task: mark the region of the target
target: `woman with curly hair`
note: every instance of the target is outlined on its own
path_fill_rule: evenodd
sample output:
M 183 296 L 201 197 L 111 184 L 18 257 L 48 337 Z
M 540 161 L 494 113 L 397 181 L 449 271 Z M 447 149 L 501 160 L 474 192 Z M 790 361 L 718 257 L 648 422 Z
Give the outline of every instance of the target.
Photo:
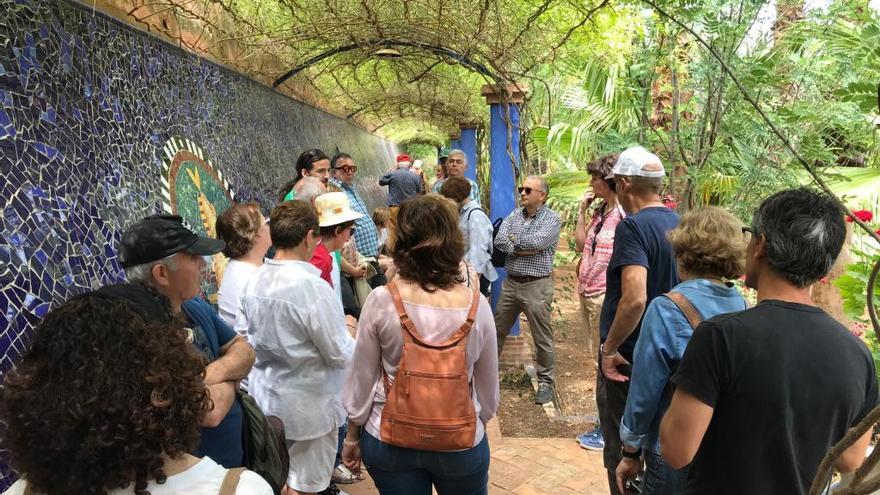
M 2 446 L 9 451 L 13 469 L 21 478 L 4 495 L 123 495 L 218 494 L 228 472 L 230 484 L 240 475 L 234 494 L 271 495 L 271 487 L 254 472 L 225 469 L 209 458 L 199 459 L 186 453 L 195 450 L 199 440 L 199 422 L 211 405 L 203 381 L 205 366 L 182 330 L 173 327 L 148 324 L 131 303 L 105 293 L 91 293 L 75 297 L 50 312 L 37 328 L 32 344 L 16 367 L 7 375 L 0 400 L 0 421 L 6 425 Z
M 499 391 L 495 325 L 490 305 L 460 268 L 465 250 L 454 204 L 434 193 L 404 201 L 398 210 L 397 238 L 391 254 L 398 271 L 393 281 L 372 291 L 366 301 L 358 327 L 354 357 L 343 391 L 343 401 L 349 416 L 349 427 L 343 450 L 343 460 L 348 468 L 356 472 L 360 470 L 361 456 L 380 493 L 430 494 L 432 484 L 439 494 L 474 495 L 487 493 L 489 454 L 485 425 L 496 413 L 499 402 Z M 452 396 L 465 412 L 467 426 L 431 423 L 435 409 L 425 405 L 421 410 L 432 409 L 425 415 L 418 415 L 422 431 L 442 431 L 433 437 L 429 434 L 417 436 L 434 446 L 414 449 L 393 435 L 390 439 L 385 428 L 395 430 L 410 395 L 422 397 L 433 395 L 428 402 Z M 425 386 L 429 381 L 418 367 L 450 363 L 449 357 L 436 349 L 456 349 L 456 367 L 449 367 L 442 379 L 432 380 L 435 387 Z M 458 447 L 447 447 L 451 434 L 457 435 Z M 399 367 L 405 370 L 398 384 Z
M 635 347 L 630 388 L 620 429 L 624 452 L 617 469 L 618 489 L 623 493 L 624 482 L 634 477 L 642 468 L 642 456 L 645 466 L 642 493 L 653 495 L 682 493 L 688 469 L 674 470 L 660 456 L 659 424 L 670 403 L 669 381 L 680 362 L 697 323 L 721 314 L 745 310 L 748 305 L 731 282 L 744 273 L 746 240 L 741 221 L 725 210 L 717 207 L 704 207 L 684 213 L 678 226 L 667 234 L 674 251 L 679 277 L 683 281 L 666 294 L 653 299 L 645 311 L 640 336 Z

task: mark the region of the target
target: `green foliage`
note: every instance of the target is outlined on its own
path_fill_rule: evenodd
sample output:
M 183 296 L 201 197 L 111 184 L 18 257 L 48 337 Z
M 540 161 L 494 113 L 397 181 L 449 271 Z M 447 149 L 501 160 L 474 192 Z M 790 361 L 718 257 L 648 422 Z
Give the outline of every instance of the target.
M 866 322 L 867 284 L 871 270 L 880 257 L 868 253 L 860 249 L 853 247 L 851 252 L 855 261 L 847 266 L 845 273 L 832 282 L 839 290 L 844 303 L 844 313 L 853 320 Z M 874 299 L 875 307 L 880 308 L 880 291 L 875 286 Z
M 566 52 L 569 56 L 554 66 L 548 94 L 537 85 L 534 98 L 551 110 L 532 123 L 530 154 L 539 154 L 553 165 L 553 173 L 583 168 L 585 161 L 608 152 L 616 152 L 636 141 L 660 155 L 671 174 L 674 166 L 681 179 L 675 183 L 675 196 L 687 205 L 713 204 L 724 205 L 746 219 L 760 200 L 773 191 L 803 183 L 806 176 L 780 140 L 768 128 L 709 52 L 675 24 L 655 13 L 622 9 L 613 20 L 626 26 L 629 37 Z M 725 0 L 690 2 L 660 0 L 657 4 L 697 31 L 723 58 L 745 88 L 801 155 L 839 188 L 858 196 L 872 193 L 872 177 L 880 177 L 876 164 L 879 145 L 873 120 L 877 114 L 877 82 L 880 78 L 880 22 L 855 3 L 834 3 L 828 12 L 813 11 L 773 26 L 762 42 L 754 43 L 755 35 L 748 33 L 763 2 L 729 2 Z M 570 211 L 587 184 L 577 188 L 569 181 L 550 197 L 557 208 Z M 836 169 L 839 163 L 867 164 L 867 169 Z
M 844 274 L 832 282 L 838 288 L 844 303 L 844 313 L 854 321 L 852 331 L 863 338 L 871 351 L 877 371 L 878 377 L 880 377 L 880 342 L 876 333 L 872 331 L 870 321 L 866 316 L 867 294 L 867 284 L 871 270 L 876 262 L 880 260 L 880 256 L 872 255 L 854 247 L 852 252 L 855 262 L 848 265 Z M 880 308 L 880 292 L 875 283 L 873 302 L 875 308 Z

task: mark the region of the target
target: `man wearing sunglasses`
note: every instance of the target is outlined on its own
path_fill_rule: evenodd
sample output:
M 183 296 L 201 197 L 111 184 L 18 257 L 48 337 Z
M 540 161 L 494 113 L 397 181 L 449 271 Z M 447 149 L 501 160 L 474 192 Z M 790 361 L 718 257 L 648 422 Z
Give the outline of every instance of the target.
M 519 189 L 521 208 L 514 209 L 503 221 L 495 238 L 495 248 L 507 253 L 505 268 L 508 274 L 502 285 L 500 297 L 496 308 L 495 321 L 498 339 L 498 352 L 500 356 L 507 334 L 521 312 L 526 313 L 536 352 L 539 387 L 535 397 L 535 403 L 544 404 L 553 400 L 554 392 L 555 341 L 551 326 L 551 307 L 554 289 L 552 275 L 554 254 L 558 245 L 561 222 L 558 214 L 545 205 L 549 191 L 546 181 L 540 177 L 530 175 Z
M 355 228 L 353 236 L 356 251 L 366 257 L 378 260 L 379 252 L 378 232 L 365 203 L 359 194 L 354 184 L 354 180 L 358 170 L 352 156 L 346 153 L 339 153 L 332 158 L 331 163 L 333 175 L 329 182 L 341 191 L 346 193 L 351 209 L 363 215 L 355 221 Z M 361 267 L 356 267 L 344 261 L 340 264 L 348 283 L 352 285 L 352 279 L 361 277 L 367 272 Z M 387 279 L 378 266 L 378 262 L 371 262 L 377 274 L 370 279 L 370 285 L 374 288 L 387 283 Z

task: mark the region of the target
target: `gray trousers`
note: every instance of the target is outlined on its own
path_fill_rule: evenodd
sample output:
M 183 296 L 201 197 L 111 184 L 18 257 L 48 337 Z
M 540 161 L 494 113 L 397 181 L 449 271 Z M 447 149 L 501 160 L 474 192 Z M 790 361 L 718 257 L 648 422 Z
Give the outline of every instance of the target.
M 554 289 L 552 276 L 524 283 L 513 281 L 508 277 L 503 282 L 494 317 L 497 332 L 498 352 L 500 357 L 507 334 L 521 313 L 525 313 L 533 339 L 537 363 L 537 375 L 539 383 L 554 385 L 555 351 L 555 340 L 551 325 L 551 307 Z

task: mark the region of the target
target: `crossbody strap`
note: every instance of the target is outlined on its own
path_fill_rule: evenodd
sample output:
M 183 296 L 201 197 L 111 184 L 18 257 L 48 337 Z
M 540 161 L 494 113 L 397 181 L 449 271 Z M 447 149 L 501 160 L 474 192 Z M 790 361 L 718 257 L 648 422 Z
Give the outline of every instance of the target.
M 225 476 L 220 489 L 219 495 L 235 495 L 236 490 L 241 476 L 245 470 L 242 466 L 241 467 L 228 469 Z
M 431 344 L 424 341 L 404 308 L 403 302 L 395 282 L 389 282 L 386 287 L 391 295 L 403 329 L 407 333 L 420 344 L 425 346 L 437 348 L 447 347 L 454 344 L 469 333 L 473 326 L 479 303 L 479 299 L 481 295 L 478 287 L 474 287 L 472 291 L 472 300 L 466 320 L 456 332 L 445 342 L 438 344 Z
M 665 294 L 678 308 L 684 315 L 693 329 L 695 329 L 703 320 L 703 318 L 688 298 L 679 292 L 671 291 Z

